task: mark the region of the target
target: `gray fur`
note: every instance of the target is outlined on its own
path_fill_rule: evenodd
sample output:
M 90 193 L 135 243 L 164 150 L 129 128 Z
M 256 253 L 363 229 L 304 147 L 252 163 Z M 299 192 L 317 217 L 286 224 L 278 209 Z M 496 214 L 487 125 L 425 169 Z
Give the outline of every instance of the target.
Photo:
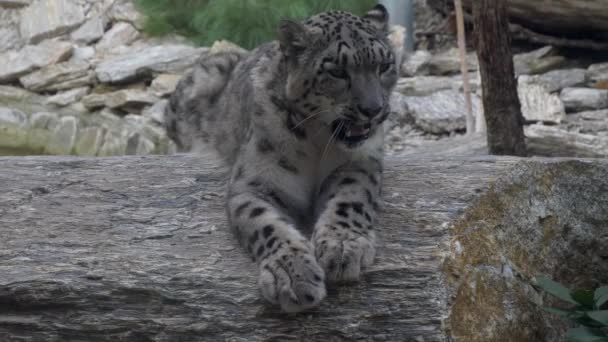
M 211 144 L 233 169 L 228 193 L 227 212 L 231 227 L 260 269 L 259 286 L 264 297 L 291 313 L 317 306 L 326 295 L 325 281 L 358 281 L 364 268 L 372 263 L 375 253 L 375 222 L 381 182 L 383 133 L 381 124 L 389 113 L 388 98 L 397 78 L 393 54 L 386 36 L 387 14 L 383 7 L 377 7 L 361 18 L 345 12 L 325 12 L 302 22 L 284 21 L 279 28 L 279 41 L 265 44 L 248 53 L 233 52 L 203 56 L 192 72 L 184 77 L 172 97 L 166 113 L 168 132 L 183 151 L 195 151 Z

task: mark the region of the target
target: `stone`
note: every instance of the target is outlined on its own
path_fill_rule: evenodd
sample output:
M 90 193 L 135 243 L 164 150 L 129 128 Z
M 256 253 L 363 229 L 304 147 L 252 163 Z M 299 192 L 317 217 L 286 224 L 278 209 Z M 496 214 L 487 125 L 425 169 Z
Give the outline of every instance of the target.
M 465 107 L 463 94 L 455 90 L 442 90 L 427 96 L 407 96 L 407 104 L 417 126 L 426 132 L 434 134 L 443 134 L 458 131 L 463 131 L 466 127 Z M 481 101 L 477 95 L 471 94 L 473 110 L 473 116 L 476 117 L 478 112 L 482 110 Z
M 566 116 L 564 105 L 560 98 L 557 94 L 552 94 L 547 90 L 545 85 L 541 84 L 535 82 L 534 78 L 522 74 L 518 79 L 518 96 L 520 101 L 522 114 L 527 121 L 538 121 L 546 123 L 560 123 Z
M 96 127 L 87 127 L 82 129 L 78 132 L 78 136 L 74 147 L 74 151 L 76 155 L 85 156 L 96 156 L 101 148 L 106 131 L 104 128 Z
M 19 50 L 26 44 L 21 37 L 19 30 L 20 10 L 7 8 L 0 10 L 0 53 Z
M 116 0 L 108 12 L 108 16 L 112 21 L 117 22 L 122 21 L 130 23 L 138 29 L 142 31 L 145 19 L 143 15 L 136 9 L 135 5 L 132 1 L 128 0 Z
M 103 17 L 97 16 L 92 18 L 87 21 L 81 26 L 70 34 L 71 40 L 77 43 L 86 45 L 94 42 L 102 38 L 104 35 L 106 23 Z
M 118 22 L 111 27 L 103 36 L 100 41 L 96 45 L 96 49 L 98 52 L 107 50 L 117 46 L 128 45 L 135 41 L 140 35 L 139 31 L 133 27 L 130 23 L 122 22 Z
M 451 89 L 454 90 L 458 90 L 462 89 L 462 75 L 455 75 L 453 76 L 427 76 L 405 77 L 399 79 L 395 88 L 395 91 L 408 96 L 423 96 L 430 95 L 438 91 Z M 469 73 L 469 83 L 470 91 L 473 92 L 477 91 L 481 85 L 480 79 L 476 73 Z
M 402 64 L 401 65 L 401 76 L 408 77 L 419 76 L 423 76 L 428 75 L 429 71 L 428 68 L 428 64 L 432 57 L 431 53 L 425 50 L 417 50 L 412 54 L 406 55 Z
M 104 106 L 105 106 L 105 104 L 106 98 L 104 94 L 93 93 L 85 96 L 82 98 L 82 102 L 86 109 L 92 110 L 100 108 Z
M 604 160 L 553 159 L 500 157 L 446 158 L 385 158 L 383 209 L 378 219 L 378 255 L 373 266 L 365 270 L 364 279 L 355 285 L 335 284 L 322 305 L 310 312 L 289 317 L 261 299 L 257 286 L 258 271 L 229 230 L 224 208 L 227 170 L 213 158 L 190 155 L 107 158 L 44 157 L 0 158 L 0 249 L 4 254 L 0 284 L 0 302 L 20 307 L 3 316 L 0 332 L 7 341 L 66 341 L 77 335 L 88 341 L 127 340 L 124 336 L 142 336 L 151 341 L 268 341 L 269 327 L 280 327 L 276 340 L 337 341 L 557 341 L 571 323 L 541 309 L 550 296 L 538 291 L 533 279 L 540 273 L 575 288 L 608 283 L 608 265 L 605 261 L 608 208 L 608 162 Z M 23 324 L 32 324 L 36 328 L 24 329 Z
M 587 70 L 588 76 L 590 80 L 595 82 L 602 81 L 608 81 L 608 62 L 604 62 L 602 63 L 598 63 L 590 65 Z
M 563 69 L 553 70 L 543 74 L 534 76 L 534 81 L 544 86 L 548 92 L 553 92 L 560 91 L 564 88 L 571 87 L 583 86 L 587 81 L 586 73 L 585 69 L 577 68 L 571 69 Z
M 32 0 L 0 0 L 0 8 L 19 8 L 24 7 L 30 5 L 31 1 Z
M 395 62 L 397 66 L 400 66 L 404 56 L 405 50 L 406 28 L 400 25 L 391 25 L 389 33 L 388 38 L 392 46 L 393 50 L 395 54 Z
M 73 154 L 73 149 L 77 139 L 80 120 L 73 116 L 64 116 L 59 118 L 59 120 L 56 126 L 52 128 L 52 137 L 50 142 L 46 149 L 49 154 L 58 155 L 68 155 Z
M 561 67 L 566 61 L 565 57 L 556 55 L 558 50 L 551 46 L 546 46 L 535 50 L 524 53 L 514 55 L 514 67 L 516 76 L 524 74 L 528 75 L 544 73 Z
M 176 86 L 183 76 L 175 74 L 161 74 L 155 78 L 152 82 L 150 86 L 150 91 L 155 95 L 159 97 L 163 97 L 167 96 L 171 94 L 175 91 Z
M 60 90 L 72 87 L 88 86 L 92 82 L 89 63 L 82 61 L 69 61 L 46 67 L 20 78 L 21 84 L 26 88 L 33 91 L 39 92 L 43 91 Z
M 602 109 L 604 110 L 585 111 L 567 115 L 566 119 L 564 124 L 568 130 L 573 132 L 587 134 L 608 136 L 608 109 Z
M 114 92 L 104 94 L 105 98 L 105 105 L 111 109 L 122 108 L 130 108 L 128 109 L 138 108 L 139 110 L 146 105 L 150 105 L 156 103 L 158 100 L 158 98 L 151 94 L 143 90 L 135 89 L 125 89 Z
M 544 156 L 559 157 L 603 158 L 608 158 L 608 136 L 601 136 L 568 131 L 559 127 L 551 126 L 546 126 L 539 124 L 524 127 L 524 131 L 529 149 L 534 150 L 535 152 Z
M 97 77 L 101 82 L 106 83 L 126 82 L 139 77 L 145 77 L 157 73 L 180 73 L 191 67 L 206 49 L 204 48 L 196 48 L 184 45 L 166 45 L 147 48 L 105 60 L 98 64 L 96 69 Z
M 142 115 L 147 118 L 148 118 L 161 125 L 164 124 L 164 120 L 165 110 L 169 103 L 168 99 L 164 99 L 157 102 L 153 105 L 142 112 Z
M 565 88 L 560 92 L 560 97 L 564 104 L 567 111 L 574 112 L 588 110 L 608 108 L 608 90 L 603 89 L 581 88 Z
M 22 38 L 31 43 L 36 43 L 44 39 L 60 36 L 73 30 L 81 25 L 85 20 L 85 14 L 82 7 L 75 0 L 37 0 L 21 12 L 20 33 Z
M 27 136 L 28 118 L 26 114 L 16 109 L 0 106 L 0 148 L 19 148 L 24 146 L 27 140 Z
M 89 93 L 90 89 L 89 87 L 80 87 L 82 88 L 77 88 L 69 90 L 65 92 L 58 93 L 55 95 L 50 97 L 47 101 L 48 104 L 57 105 L 55 106 L 63 107 L 73 103 L 77 102 L 83 98 L 83 97 Z
M 95 56 L 96 55 L 96 51 L 94 47 L 90 46 L 85 46 L 87 47 L 76 47 L 73 49 L 72 56 L 72 61 L 88 61 L 92 60 Z
M 33 151 L 40 151 L 40 153 L 47 153 L 46 148 L 51 145 L 51 140 L 53 139 L 51 130 L 56 127 L 59 121 L 59 118 L 57 114 L 48 112 L 35 112 L 30 118 L 30 128 L 28 129 L 27 140 L 27 149 Z
M 98 156 L 118 156 L 125 155 L 126 149 L 126 142 L 122 135 L 119 132 L 111 130 L 112 131 L 107 131 L 104 137 L 102 145 L 98 152 Z
M 72 46 L 69 42 L 53 41 L 48 40 L 36 45 L 29 45 L 17 52 L 8 52 L 0 55 L 0 82 L 9 82 L 29 73 L 36 69 L 67 60 L 72 55 Z
M 443 52 L 433 55 L 430 60 L 426 65 L 431 75 L 448 75 L 460 73 L 461 66 L 459 51 L 456 47 Z M 477 57 L 475 53 L 467 53 L 467 67 L 469 71 L 476 71 L 478 67 Z

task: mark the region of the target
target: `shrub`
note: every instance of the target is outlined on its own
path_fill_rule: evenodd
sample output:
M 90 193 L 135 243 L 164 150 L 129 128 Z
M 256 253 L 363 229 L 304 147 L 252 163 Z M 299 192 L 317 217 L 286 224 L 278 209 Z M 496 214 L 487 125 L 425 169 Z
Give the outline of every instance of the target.
M 571 308 L 567 309 L 560 309 L 552 307 L 543 307 L 547 311 L 570 319 L 583 326 L 578 328 L 569 329 L 566 336 L 570 342 L 608 342 L 608 335 L 606 331 L 608 328 L 608 295 L 608 286 L 599 287 L 595 291 L 579 289 L 572 291 L 561 284 L 545 277 L 537 277 L 537 282 L 540 287 L 550 294 L 558 298 L 571 304 Z
M 252 48 L 266 41 L 276 39 L 276 28 L 280 20 L 284 18 L 303 19 L 313 14 L 330 9 L 346 10 L 360 15 L 373 7 L 376 1 L 372 0 L 300 0 L 296 1 L 280 0 L 137 0 L 137 5 L 147 17 L 143 31 L 156 36 L 177 33 L 192 39 L 195 43 L 202 45 L 208 45 L 217 40 L 226 39 L 247 48 Z

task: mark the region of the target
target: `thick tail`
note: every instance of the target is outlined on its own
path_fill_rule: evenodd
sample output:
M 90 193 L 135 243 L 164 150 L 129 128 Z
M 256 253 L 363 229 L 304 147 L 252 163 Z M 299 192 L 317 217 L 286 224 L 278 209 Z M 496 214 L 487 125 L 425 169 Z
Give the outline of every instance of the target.
M 236 50 L 213 53 L 213 47 L 210 52 L 202 56 L 194 67 L 179 82 L 174 93 L 170 97 L 169 104 L 165 111 L 165 125 L 168 135 L 177 145 L 180 151 L 185 152 L 191 151 L 198 143 L 207 143 L 209 134 L 201 124 L 207 121 L 205 116 L 214 115 L 214 106 L 230 79 L 231 74 L 237 64 L 246 54 L 245 50 Z

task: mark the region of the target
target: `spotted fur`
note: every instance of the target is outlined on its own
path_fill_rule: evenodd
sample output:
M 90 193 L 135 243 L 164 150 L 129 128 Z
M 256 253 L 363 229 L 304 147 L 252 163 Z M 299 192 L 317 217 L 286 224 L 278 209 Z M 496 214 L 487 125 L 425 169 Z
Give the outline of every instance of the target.
M 289 312 L 297 312 L 317 306 L 326 295 L 326 283 L 359 280 L 363 269 L 372 263 L 375 255 L 376 219 L 382 176 L 382 123 L 389 113 L 388 98 L 397 78 L 394 55 L 387 37 L 388 15 L 383 6 L 379 5 L 362 17 L 339 11 L 320 13 L 303 22 L 283 21 L 279 28 L 279 40 L 265 44 L 249 52 L 233 51 L 203 56 L 193 71 L 184 77 L 172 97 L 166 113 L 168 132 L 183 151 L 192 151 L 212 144 L 232 167 L 226 208 L 230 225 L 241 243 L 259 267 L 259 286 L 264 297 Z

